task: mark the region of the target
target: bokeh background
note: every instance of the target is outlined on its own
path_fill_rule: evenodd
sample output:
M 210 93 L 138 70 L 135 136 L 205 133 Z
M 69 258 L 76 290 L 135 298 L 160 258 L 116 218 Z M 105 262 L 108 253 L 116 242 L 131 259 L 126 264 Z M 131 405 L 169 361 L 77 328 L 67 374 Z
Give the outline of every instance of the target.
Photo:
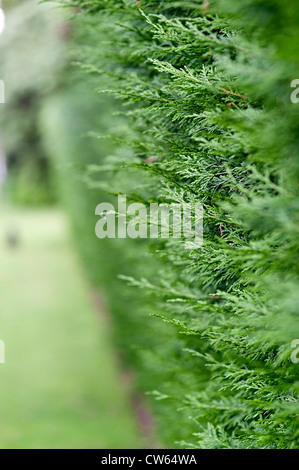
M 89 190 L 84 171 L 85 165 L 97 161 L 111 150 L 112 143 L 99 143 L 87 133 L 93 129 L 108 130 L 113 102 L 101 96 L 97 99 L 92 75 L 82 79 L 82 74 L 74 63 L 88 33 L 86 25 L 79 26 L 73 18 L 74 10 L 65 11 L 33 0 L 2 1 L 6 19 L 5 31 L 0 35 L 1 78 L 5 83 L 5 103 L 0 106 L 0 337 L 5 343 L 6 363 L 0 365 L 0 448 L 135 448 L 152 446 L 155 439 L 152 419 L 138 392 L 134 374 L 124 365 L 118 333 L 113 326 L 105 297 L 99 288 L 111 275 L 109 247 L 96 245 L 99 241 L 94 236 L 94 210 L 101 197 L 101 189 Z M 116 309 L 123 304 L 124 299 L 118 299 L 116 286 L 110 286 Z M 122 125 L 114 118 L 113 126 Z

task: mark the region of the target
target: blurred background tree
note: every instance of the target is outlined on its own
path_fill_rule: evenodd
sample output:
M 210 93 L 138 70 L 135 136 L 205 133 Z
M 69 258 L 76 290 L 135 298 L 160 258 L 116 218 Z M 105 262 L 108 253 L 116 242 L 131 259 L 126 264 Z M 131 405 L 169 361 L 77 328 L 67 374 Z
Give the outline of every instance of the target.
M 6 186 L 6 196 L 15 203 L 37 205 L 53 203 L 56 199 L 55 190 L 51 173 L 51 166 L 43 145 L 38 126 L 39 114 L 45 100 L 59 88 L 60 72 L 66 64 L 65 46 L 70 34 L 70 27 L 62 17 L 62 12 L 45 5 L 41 5 L 35 0 L 15 1 L 4 1 L 2 5 L 6 15 L 6 28 L 0 39 L 1 69 L 1 79 L 5 82 L 6 103 L 1 109 L 0 124 L 2 144 L 6 155 L 9 177 Z

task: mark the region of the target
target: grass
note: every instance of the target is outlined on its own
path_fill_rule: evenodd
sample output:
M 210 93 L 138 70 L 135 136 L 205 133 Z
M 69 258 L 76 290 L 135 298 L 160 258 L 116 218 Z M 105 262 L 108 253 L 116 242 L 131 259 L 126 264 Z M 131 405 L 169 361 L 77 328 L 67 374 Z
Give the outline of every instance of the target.
M 120 380 L 120 374 L 111 339 L 111 332 L 103 316 L 93 310 L 89 297 L 89 288 L 85 283 L 77 260 L 74 255 L 63 215 L 55 210 L 6 210 L 2 208 L 0 218 L 0 339 L 5 342 L 6 364 L 0 364 L 0 449 L 51 448 L 95 448 L 99 449 L 134 448 L 140 447 L 137 425 L 130 406 L 129 393 Z M 5 241 L 8 230 L 18 230 L 21 243 L 14 249 L 9 249 Z

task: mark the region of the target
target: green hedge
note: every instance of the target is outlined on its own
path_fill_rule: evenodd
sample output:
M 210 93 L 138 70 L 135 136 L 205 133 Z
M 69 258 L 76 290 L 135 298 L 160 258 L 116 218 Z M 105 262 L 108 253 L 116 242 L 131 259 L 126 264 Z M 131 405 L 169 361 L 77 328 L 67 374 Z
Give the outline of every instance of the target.
M 78 9 L 77 23 L 81 24 L 81 61 L 93 79 L 82 73 L 80 78 L 110 92 L 125 103 L 116 107 L 125 116 L 112 117 L 113 102 L 103 111 L 101 98 L 94 94 L 94 113 L 102 117 L 97 132 L 112 135 L 115 142 L 96 141 L 100 154 L 86 151 L 80 158 L 80 164 L 91 164 L 82 171 L 92 190 L 90 194 L 81 186 L 80 194 L 86 208 L 80 213 L 82 233 L 86 233 L 85 260 L 95 283 L 105 287 L 115 319 L 117 336 L 129 360 L 138 370 L 140 386 L 158 400 L 152 404 L 162 437 L 168 446 L 211 448 L 294 448 L 298 446 L 298 364 L 291 361 L 292 341 L 298 337 L 299 274 L 298 253 L 299 192 L 298 138 L 299 106 L 290 101 L 291 81 L 298 77 L 299 9 L 294 0 L 284 3 L 274 0 L 170 1 L 148 0 L 72 1 Z M 107 194 L 125 193 L 136 202 L 201 202 L 204 206 L 204 243 L 201 249 L 185 250 L 183 240 L 96 240 L 93 234 L 95 204 L 107 200 Z M 129 284 L 118 279 L 117 274 L 123 274 Z M 64 151 L 56 151 L 63 160 Z

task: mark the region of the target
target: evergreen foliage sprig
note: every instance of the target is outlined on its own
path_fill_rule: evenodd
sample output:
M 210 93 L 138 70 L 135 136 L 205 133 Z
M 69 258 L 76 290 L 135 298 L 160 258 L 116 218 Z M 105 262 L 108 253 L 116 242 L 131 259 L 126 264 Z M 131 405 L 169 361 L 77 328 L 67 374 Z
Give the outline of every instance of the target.
M 91 1 L 77 0 L 67 3 L 77 7 L 81 14 L 91 14 L 86 31 L 86 46 L 82 51 L 83 66 L 99 77 L 99 84 L 124 103 L 127 124 L 118 135 L 121 168 L 116 157 L 108 159 L 114 170 L 110 183 L 115 193 L 127 190 L 133 199 L 151 202 L 199 202 L 204 204 L 204 243 L 202 248 L 186 251 L 182 241 L 173 239 L 153 247 L 152 241 L 137 243 L 133 248 L 141 257 L 138 268 L 140 279 L 125 277 L 129 284 L 144 291 L 139 307 L 169 324 L 170 332 L 177 339 L 164 348 L 163 368 L 168 361 L 163 382 L 163 370 L 154 374 L 148 353 L 141 352 L 143 373 L 151 375 L 156 389 L 152 394 L 171 411 L 163 426 L 169 427 L 172 419 L 176 421 L 171 438 L 174 442 L 180 440 L 183 447 L 217 448 L 298 448 L 298 364 L 291 362 L 291 342 L 299 336 L 298 318 L 299 292 L 298 234 L 299 218 L 298 156 L 299 106 L 290 102 L 291 83 L 298 75 L 299 10 L 294 0 L 284 3 L 277 0 L 228 0 L 202 1 L 140 0 Z M 160 257 L 158 275 L 142 260 L 149 247 L 153 258 Z M 138 308 L 127 321 L 139 332 L 142 346 L 142 326 L 134 316 L 138 315 Z

